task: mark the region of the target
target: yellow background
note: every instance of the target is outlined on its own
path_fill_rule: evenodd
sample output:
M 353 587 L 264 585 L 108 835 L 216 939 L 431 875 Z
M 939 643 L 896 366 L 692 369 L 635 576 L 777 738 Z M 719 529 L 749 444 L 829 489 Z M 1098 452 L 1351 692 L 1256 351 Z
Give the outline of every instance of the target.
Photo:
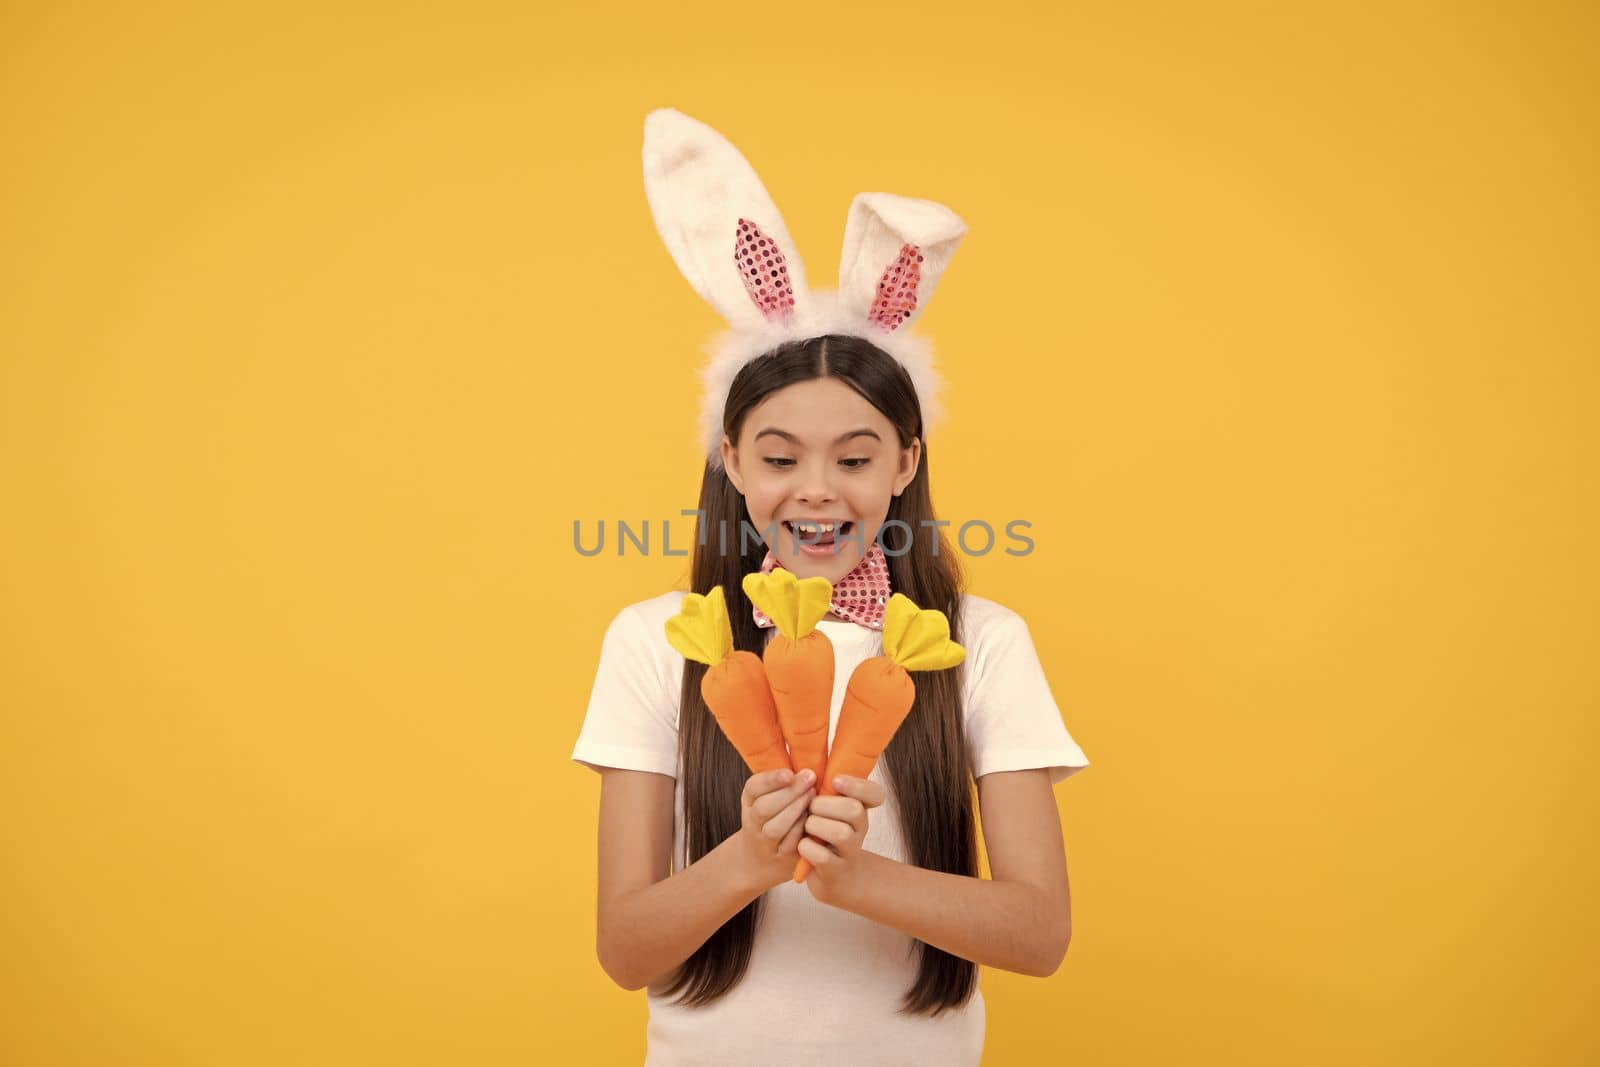
M 972 229 L 923 320 L 949 381 L 949 422 L 928 453 L 944 518 L 1032 521 L 1035 553 L 968 559 L 974 589 L 1026 615 L 1068 724 L 1095 765 L 1060 788 L 1076 929 L 1064 967 L 1047 981 L 987 971 L 988 1064 L 1575 1063 L 1593 1058 L 1594 485 L 1595 107 L 1593 10 L 1582 4 L 1161 5 L 854 5 L 10 5 L 0 19 L 0 583 L 0 827 L 0 1055 L 7 1063 L 157 1065 L 639 1063 L 645 998 L 610 985 L 593 957 L 595 776 L 570 761 L 604 625 L 619 606 L 679 584 L 686 561 L 659 555 L 659 521 L 695 504 L 698 347 L 720 322 L 679 277 L 651 225 L 638 160 L 645 111 L 672 105 L 726 132 L 766 179 L 818 284 L 831 284 L 850 196 L 875 188 L 947 202 Z M 652 519 L 655 555 L 578 557 L 571 522 Z

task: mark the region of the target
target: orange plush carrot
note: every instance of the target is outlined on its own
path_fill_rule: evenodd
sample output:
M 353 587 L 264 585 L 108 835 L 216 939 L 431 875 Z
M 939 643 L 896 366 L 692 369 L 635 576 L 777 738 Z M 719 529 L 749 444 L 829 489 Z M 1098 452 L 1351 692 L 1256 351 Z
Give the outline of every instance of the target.
M 665 622 L 668 642 L 687 658 L 710 665 L 701 681 L 701 693 L 719 726 L 754 773 L 783 768 L 792 769 L 761 658 L 748 651 L 735 651 L 723 589 L 719 584 L 706 595 L 688 593 L 678 615 Z
M 769 574 L 747 573 L 741 585 L 751 601 L 775 622 L 778 633 L 770 638 L 762 656 L 782 732 L 789 748 L 794 770 L 811 768 L 820 783 L 826 764 L 834 675 L 833 644 L 814 627 L 829 610 L 832 596 L 832 584 L 820 575 L 800 580 L 791 572 L 778 568 Z
M 818 796 L 838 794 L 832 783 L 837 775 L 866 779 L 914 703 L 915 685 L 908 672 L 939 670 L 961 664 L 966 650 L 950 639 L 948 619 L 942 612 L 933 609 L 921 610 L 904 594 L 894 593 L 886 605 L 883 634 L 884 655 L 864 659 L 851 674 L 823 777 L 818 780 Z M 803 856 L 796 864 L 794 882 L 803 882 L 813 867 Z

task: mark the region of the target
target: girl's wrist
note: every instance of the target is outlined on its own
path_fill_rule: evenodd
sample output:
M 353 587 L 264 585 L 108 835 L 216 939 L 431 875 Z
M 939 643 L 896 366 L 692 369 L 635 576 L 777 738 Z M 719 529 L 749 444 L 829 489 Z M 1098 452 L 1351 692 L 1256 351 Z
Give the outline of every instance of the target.
M 858 914 L 871 909 L 873 889 L 886 877 L 885 866 L 896 862 L 877 853 L 862 849 L 853 856 L 850 862 L 853 869 L 849 877 L 838 881 L 828 902 L 835 907 Z
M 767 883 L 766 874 L 751 858 L 743 847 L 739 834 L 734 833 L 717 846 L 708 857 L 722 854 L 719 858 L 725 866 L 727 880 L 747 903 L 761 896 L 771 885 Z

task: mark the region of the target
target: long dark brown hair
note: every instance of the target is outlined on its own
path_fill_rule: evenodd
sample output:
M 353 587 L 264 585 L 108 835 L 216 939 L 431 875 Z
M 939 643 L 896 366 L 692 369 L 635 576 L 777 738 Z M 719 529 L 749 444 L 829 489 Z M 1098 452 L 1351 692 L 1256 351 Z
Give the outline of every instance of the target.
M 973 792 L 961 697 L 961 665 L 916 675 L 916 702 L 881 757 L 901 816 L 903 837 L 911 863 L 926 869 L 969 876 L 978 875 Z M 897 361 L 862 337 L 828 335 L 789 343 L 746 364 L 734 379 L 725 405 L 723 429 L 734 442 L 748 411 L 772 392 L 797 382 L 829 376 L 842 380 L 882 412 L 895 427 L 901 449 L 924 434 L 921 411 L 911 378 Z M 691 864 L 741 829 L 741 792 L 750 772 L 707 709 L 699 686 L 707 667 L 689 660 L 685 663 L 679 723 L 679 768 L 694 768 L 684 779 L 684 845 Z M 924 442 L 918 471 L 903 492 L 891 501 L 882 536 L 892 587 L 923 608 L 937 608 L 948 617 L 953 639 L 960 640 L 963 577 L 950 545 L 936 525 L 929 486 L 929 455 Z M 742 584 L 744 574 L 759 571 L 767 546 L 742 531 L 754 528 L 743 499 L 723 470 L 706 463 L 699 503 L 703 519 L 691 566 L 691 590 L 702 595 L 719 584 L 724 590 L 737 649 L 762 653 L 766 632 L 755 624 Z M 746 972 L 764 897 L 756 899 L 728 920 L 682 964 L 663 993 L 693 1007 L 710 1003 L 731 989 Z M 978 986 L 976 964 L 917 940 L 918 972 L 899 1012 L 935 1016 L 966 1003 Z

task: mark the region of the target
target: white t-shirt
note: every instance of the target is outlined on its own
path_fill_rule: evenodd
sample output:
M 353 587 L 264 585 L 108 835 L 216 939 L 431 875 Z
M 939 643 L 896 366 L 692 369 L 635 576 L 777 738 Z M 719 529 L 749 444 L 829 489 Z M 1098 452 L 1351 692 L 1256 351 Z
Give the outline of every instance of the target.
M 806 886 L 790 881 L 768 890 L 746 974 L 730 991 L 708 1006 L 688 1009 L 648 991 L 647 1067 L 781 1063 L 789 1067 L 816 1065 L 978 1065 L 984 1041 L 986 1008 L 980 991 L 963 1007 L 934 1018 L 896 1014 L 917 973 L 913 938 L 897 930 L 815 900 Z M 965 593 L 959 641 L 968 653 L 962 665 L 966 734 L 976 777 L 995 772 L 1047 767 L 1055 784 L 1089 764 L 1063 724 L 1022 616 L 994 601 Z M 602 766 L 655 772 L 677 778 L 677 725 L 684 659 L 666 640 L 664 624 L 680 610 L 686 592 L 674 591 L 622 608 L 603 637 L 596 680 L 572 759 L 597 770 Z M 823 619 L 817 626 L 835 646 L 835 677 L 831 705 L 830 746 L 850 674 L 860 661 L 882 654 L 882 633 L 851 622 Z M 908 863 L 893 789 L 880 762 L 869 777 L 886 787 L 887 801 L 870 813 L 863 848 Z M 674 870 L 686 866 L 682 780 L 675 785 Z

